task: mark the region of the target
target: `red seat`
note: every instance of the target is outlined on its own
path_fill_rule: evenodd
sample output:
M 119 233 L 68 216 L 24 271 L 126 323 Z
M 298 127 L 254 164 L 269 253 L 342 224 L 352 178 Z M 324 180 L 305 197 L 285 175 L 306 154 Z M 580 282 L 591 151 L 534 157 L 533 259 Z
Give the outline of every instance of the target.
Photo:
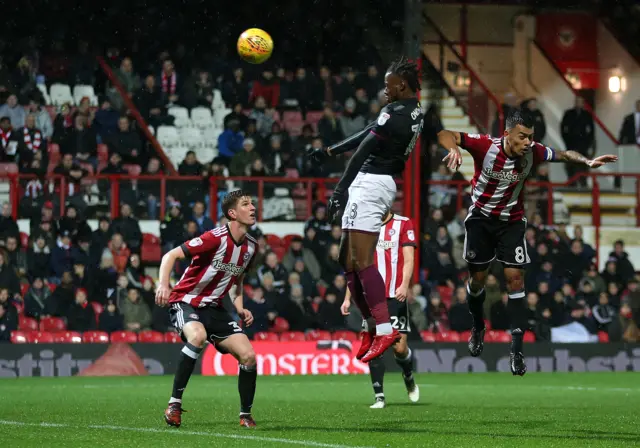
M 287 249 L 283 246 L 278 246 L 280 247 L 273 247 L 271 248 L 272 250 L 276 255 L 279 261 L 281 262 L 286 254 Z
M 138 340 L 138 336 L 135 332 L 129 331 L 118 331 L 110 333 L 110 341 L 113 343 L 136 343 Z
M 609 337 L 608 333 L 603 331 L 599 331 L 598 334 L 599 342 L 604 343 L 609 343 Z
M 14 306 L 16 309 L 18 314 L 21 315 L 23 314 L 24 310 L 24 304 L 22 303 L 15 303 Z
M 109 343 L 109 334 L 105 332 L 101 331 L 91 331 L 83 333 L 82 339 L 83 343 Z
M 326 293 L 327 287 L 323 285 L 319 284 L 316 285 L 319 295 L 322 297 L 324 297 Z
M 23 344 L 28 342 L 28 340 L 27 333 L 23 331 L 12 331 L 11 334 L 11 343 L 16 344 Z
M 491 343 L 507 343 L 511 342 L 511 338 L 510 334 L 505 331 L 493 330 L 489 330 L 491 331 L 487 331 L 485 338 L 486 342 Z
M 267 234 L 265 235 L 267 244 L 273 249 L 275 247 L 279 247 L 283 245 L 282 240 L 277 235 L 271 234 Z
M 108 146 L 105 144 L 100 144 L 98 145 L 97 146 L 97 152 L 98 160 L 101 162 L 108 162 L 109 156 Z
M 462 331 L 464 332 L 459 332 L 459 340 L 462 342 L 466 342 L 469 340 L 471 333 L 471 331 Z
M 451 300 L 453 293 L 453 289 L 447 286 L 438 286 L 437 289 L 439 295 L 440 295 L 442 302 L 447 306 L 445 307 L 449 308 L 451 304 Z
M 160 241 L 155 235 L 148 233 L 143 233 L 142 245 L 141 250 L 141 257 L 143 262 L 156 263 L 160 262 L 162 257 L 162 250 L 160 245 Z
M 164 334 L 164 342 L 169 343 L 181 343 L 183 342 L 179 334 L 175 332 L 168 332 Z
M 26 283 L 22 283 L 24 284 L 21 284 L 21 296 L 24 297 L 28 291 L 30 287 L 30 284 Z
M 24 232 L 20 232 L 20 242 L 22 247 L 24 248 L 28 248 L 29 242 L 29 236 L 28 234 Z
M 523 339 L 524 342 L 528 343 L 532 343 L 536 342 L 536 339 L 534 333 L 530 331 L 525 331 Z
M 431 343 L 436 342 L 436 338 L 433 332 L 425 330 L 420 332 L 421 337 L 424 342 L 428 342 Z
M 274 324 L 272 330 L 277 333 L 281 333 L 289 330 L 289 325 L 287 320 L 281 317 L 276 317 L 274 321 Z
M 27 335 L 27 339 L 29 343 L 53 343 L 55 342 L 53 333 L 47 332 L 36 331 L 32 331 Z
M 445 332 L 436 333 L 435 338 L 437 342 L 460 342 L 460 338 L 458 333 L 456 332 L 450 331 L 452 332 L 443 331 Z
M 49 289 L 51 292 L 52 293 L 54 292 L 57 287 L 57 285 L 53 283 L 49 283 L 48 285 Z
M 66 331 L 66 326 L 65 322 L 62 318 L 52 317 L 47 318 L 42 318 L 40 321 L 39 329 L 44 332 L 48 331 L 51 332 Z
M 278 334 L 274 333 L 266 332 L 257 332 L 254 336 L 254 340 L 257 341 L 261 341 L 278 342 L 279 338 Z
M 14 174 L 18 173 L 18 168 L 17 164 L 13 163 L 0 163 L 0 175 Z
M 283 245 L 287 251 L 288 250 L 290 246 L 293 239 L 298 237 L 299 239 L 300 235 L 288 234 L 289 235 L 285 235 L 282 239 L 283 243 Z
M 53 333 L 54 343 L 82 343 L 82 336 L 79 332 L 69 331 L 63 331 L 61 332 L 57 332 Z
M 302 332 L 292 331 L 288 331 L 290 332 L 283 332 L 280 336 L 280 341 L 282 342 L 286 342 L 291 341 L 300 342 L 305 341 L 305 334 Z
M 38 329 L 38 323 L 35 319 L 27 317 L 20 315 L 19 318 L 19 330 L 26 331 L 37 331 Z
M 162 333 L 155 331 L 141 331 L 138 336 L 138 341 L 142 343 L 164 343 L 164 336 Z
M 305 335 L 305 339 L 308 341 L 332 340 L 332 336 L 329 331 L 321 330 L 310 330 L 312 331 L 308 331 Z
M 335 340 L 356 341 L 360 340 L 359 339 L 359 335 L 355 332 L 346 330 L 340 330 L 342 331 L 337 331 L 332 334 L 332 339 Z

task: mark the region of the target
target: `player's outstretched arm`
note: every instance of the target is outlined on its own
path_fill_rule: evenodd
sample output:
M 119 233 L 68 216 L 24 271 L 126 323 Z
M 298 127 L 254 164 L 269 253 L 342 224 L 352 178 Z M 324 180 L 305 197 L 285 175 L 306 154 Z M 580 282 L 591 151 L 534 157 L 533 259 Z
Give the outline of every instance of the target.
M 443 158 L 443 162 L 446 162 L 449 169 L 456 171 L 462 163 L 462 156 L 458 146 L 462 143 L 461 135 L 459 132 L 446 130 L 441 130 L 438 134 L 438 141 L 439 145 L 448 150 L 449 154 Z
M 157 305 L 162 306 L 166 306 L 168 302 L 171 291 L 170 282 L 171 272 L 172 272 L 176 261 L 182 259 L 186 258 L 182 247 L 176 247 L 165 254 L 162 258 L 159 270 L 159 286 L 156 292 L 155 299 Z
M 308 154 L 312 159 L 318 163 L 323 163 L 328 156 L 333 156 L 347 152 L 357 148 L 375 125 L 377 121 L 373 121 L 367 125 L 364 129 L 337 143 L 326 148 L 312 148 L 308 150 Z
M 574 163 L 586 165 L 592 168 L 598 168 L 606 164 L 618 161 L 618 156 L 614 155 L 604 155 L 591 159 L 588 158 L 578 152 L 569 150 L 570 151 L 565 151 L 555 150 L 553 161 L 554 162 Z

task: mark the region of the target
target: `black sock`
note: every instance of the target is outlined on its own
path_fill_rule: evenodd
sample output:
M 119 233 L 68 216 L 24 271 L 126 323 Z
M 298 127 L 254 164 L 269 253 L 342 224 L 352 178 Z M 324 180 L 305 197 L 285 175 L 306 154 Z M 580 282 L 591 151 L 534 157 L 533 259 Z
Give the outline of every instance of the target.
M 469 311 L 473 318 L 473 325 L 475 329 L 479 331 L 485 328 L 484 317 L 484 313 L 483 306 L 486 296 L 484 288 L 479 291 L 474 292 L 470 290 L 470 286 L 471 285 L 467 284 L 467 300 L 469 308 Z
M 507 305 L 507 309 L 509 317 L 512 336 L 512 341 L 511 350 L 513 353 L 522 352 L 524 331 L 525 332 L 527 328 L 527 315 L 525 305 L 525 292 L 522 290 L 509 293 L 509 299 Z
M 378 358 L 369 362 L 370 374 L 372 384 L 376 398 L 380 397 L 384 398 L 383 385 L 384 376 L 385 372 L 385 366 L 384 362 L 382 358 Z
M 256 389 L 257 371 L 256 366 L 248 366 L 240 365 L 238 380 L 238 389 L 241 403 L 240 414 L 251 414 L 251 410 L 253 403 Z
M 409 347 L 408 353 L 404 358 L 400 358 L 394 355 L 396 363 L 402 368 L 403 372 L 403 377 L 406 379 L 411 379 L 413 370 L 413 353 Z
M 170 402 L 181 402 L 182 396 L 185 389 L 196 364 L 198 357 L 202 351 L 202 348 L 196 347 L 188 342 L 182 349 L 179 364 L 174 379 L 172 396 Z

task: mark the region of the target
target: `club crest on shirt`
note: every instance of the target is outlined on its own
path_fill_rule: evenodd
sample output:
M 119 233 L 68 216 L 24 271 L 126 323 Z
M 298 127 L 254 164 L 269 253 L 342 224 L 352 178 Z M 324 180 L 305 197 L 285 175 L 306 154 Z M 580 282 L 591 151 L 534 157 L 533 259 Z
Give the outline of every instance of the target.
M 474 139 L 478 139 L 480 138 L 480 134 L 467 134 L 467 137 Z
M 202 239 L 199 237 L 193 239 L 187 244 L 191 247 L 197 247 L 202 245 L 203 243 Z
M 379 126 L 383 126 L 390 118 L 390 116 L 388 113 L 384 112 L 382 112 L 379 116 L 377 122 Z
M 243 257 L 243 261 L 245 261 L 246 262 L 251 256 L 252 255 L 248 252 L 246 252 Z
M 475 258 L 476 256 L 475 252 L 470 250 L 470 251 L 467 252 L 467 258 L 470 259 L 470 260 Z
M 389 232 L 389 236 L 393 236 L 395 234 L 395 230 L 394 229 L 390 229 Z
M 410 241 L 414 241 L 415 239 L 414 231 L 413 230 L 409 230 L 407 233 L 407 237 Z
M 190 319 L 199 320 L 199 318 L 197 314 L 193 313 L 189 315 L 189 317 Z

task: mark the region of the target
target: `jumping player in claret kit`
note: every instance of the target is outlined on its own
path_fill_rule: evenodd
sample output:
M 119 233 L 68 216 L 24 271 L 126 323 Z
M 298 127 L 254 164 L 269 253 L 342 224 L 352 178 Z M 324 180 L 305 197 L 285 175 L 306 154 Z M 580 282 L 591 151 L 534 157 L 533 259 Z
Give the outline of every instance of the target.
M 386 301 L 384 281 L 374 263 L 373 257 L 378 240 L 383 218 L 395 200 L 396 186 L 393 177 L 402 173 L 409 155 L 415 146 L 423 125 L 423 111 L 416 97 L 420 87 L 417 66 L 408 60 L 401 59 L 390 65 L 386 73 L 384 94 L 388 101 L 377 119 L 360 132 L 328 148 L 310 150 L 309 155 L 320 163 L 328 157 L 357 149 L 348 162 L 345 172 L 335 189 L 328 203 L 329 218 L 333 221 L 342 216 L 343 237 L 341 241 L 340 260 L 346 274 L 348 287 L 352 297 L 366 320 L 373 317 L 376 326 L 366 324 L 362 334 L 361 345 L 356 357 L 366 363 L 380 356 L 401 338 L 399 332 L 392 327 Z
M 501 138 L 443 130 L 438 135 L 439 144 L 450 152 L 444 159 L 450 168 L 457 169 L 462 160 L 458 145 L 472 154 L 475 166 L 475 172 L 472 182 L 472 204 L 465 222 L 464 259 L 468 262 L 470 275 L 467 291 L 469 308 L 473 318 L 473 326 L 468 345 L 470 355 L 478 357 L 483 351 L 485 329 L 483 307 L 485 296 L 484 286 L 490 264 L 494 259 L 502 263 L 508 291 L 509 300 L 507 305 L 512 337 L 510 356 L 510 368 L 513 375 L 525 375 L 526 365 L 522 351 L 524 332 L 527 326 L 523 270 L 530 261 L 525 238 L 527 223 L 524 213 L 524 183 L 529 174 L 535 171 L 537 165 L 547 162 L 562 162 L 583 164 L 593 169 L 618 160 L 616 155 L 604 155 L 591 160 L 574 151 L 560 151 L 533 141 L 534 123 L 516 111 L 507 117 L 505 133 Z
M 169 312 L 172 323 L 180 333 L 185 343 L 174 380 L 173 391 L 164 415 L 166 424 L 177 427 L 181 426 L 182 397 L 197 360 L 207 341 L 213 343 L 218 351 L 232 355 L 239 361 L 240 425 L 244 427 L 256 427 L 251 411 L 255 393 L 257 376 L 255 354 L 252 345 L 240 326 L 223 307 L 223 300 L 228 294 L 238 315 L 248 327 L 253 323 L 253 317 L 250 311 L 244 309 L 242 296 L 244 272 L 249 268 L 258 250 L 257 241 L 247 234 L 248 228 L 255 224 L 255 207 L 250 196 L 239 189 L 226 195 L 222 203 L 222 211 L 229 221 L 228 225 L 216 228 L 188 241 L 167 253 L 162 260 L 160 268 L 160 285 L 156 293 L 156 303 L 161 306 L 170 305 Z M 169 279 L 176 260 L 192 257 L 191 263 L 173 289 L 169 286 Z
M 413 375 L 413 359 L 412 352 L 407 343 L 407 336 L 411 331 L 410 317 L 407 298 L 410 287 L 414 269 L 414 250 L 418 247 L 411 219 L 388 212 L 384 217 L 376 250 L 375 263 L 379 272 L 384 279 L 388 308 L 393 328 L 400 332 L 401 338 L 392 347 L 396 363 L 401 367 L 403 379 L 410 401 L 416 403 L 419 399 L 419 389 L 415 382 Z M 380 357 L 369 362 L 371 380 L 375 396 L 375 403 L 369 407 L 373 409 L 385 408 L 386 404 L 383 387 L 385 368 L 384 362 Z M 347 291 L 341 310 L 344 315 L 349 315 L 351 293 Z

